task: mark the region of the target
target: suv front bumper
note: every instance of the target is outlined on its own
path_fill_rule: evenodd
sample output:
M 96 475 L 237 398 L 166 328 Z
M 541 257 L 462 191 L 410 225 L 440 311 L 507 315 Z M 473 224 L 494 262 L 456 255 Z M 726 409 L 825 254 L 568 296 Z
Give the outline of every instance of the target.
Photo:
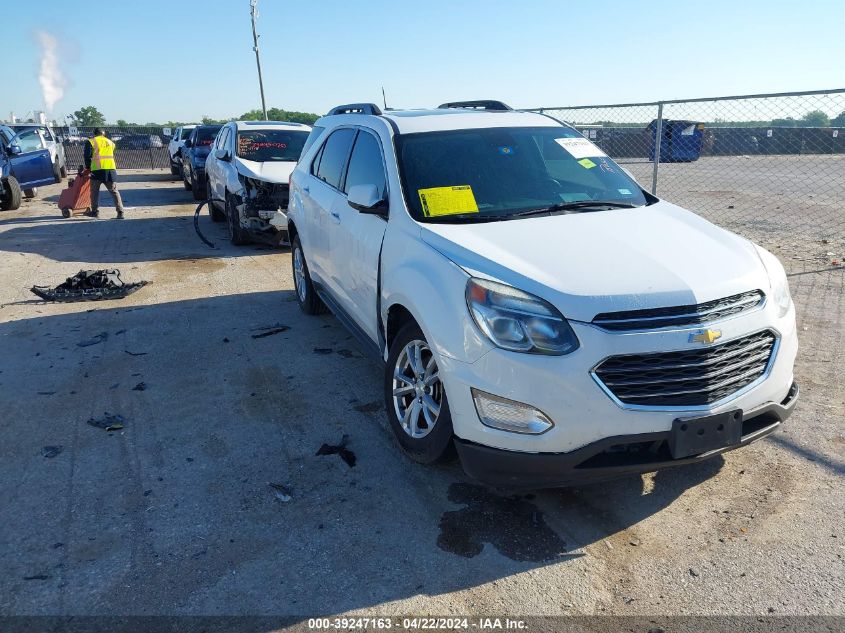
M 679 459 L 672 459 L 668 449 L 669 431 L 607 437 L 567 453 L 531 453 L 503 450 L 456 438 L 455 443 L 464 469 L 469 476 L 491 485 L 516 488 L 543 488 L 586 484 L 632 474 L 651 472 L 674 466 L 696 463 L 749 444 L 774 432 L 791 414 L 798 399 L 799 391 L 797 383 L 793 383 L 785 399 L 779 403 L 769 403 L 744 413 L 741 442 L 738 444 Z

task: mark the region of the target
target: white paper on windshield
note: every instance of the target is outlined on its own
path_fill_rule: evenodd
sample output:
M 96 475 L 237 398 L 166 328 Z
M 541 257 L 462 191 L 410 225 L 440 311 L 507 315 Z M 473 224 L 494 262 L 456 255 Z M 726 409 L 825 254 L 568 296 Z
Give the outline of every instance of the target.
M 585 138 L 581 137 L 575 137 L 571 138 L 558 138 L 554 140 L 576 160 L 585 158 L 604 157 L 607 156 L 602 150 Z

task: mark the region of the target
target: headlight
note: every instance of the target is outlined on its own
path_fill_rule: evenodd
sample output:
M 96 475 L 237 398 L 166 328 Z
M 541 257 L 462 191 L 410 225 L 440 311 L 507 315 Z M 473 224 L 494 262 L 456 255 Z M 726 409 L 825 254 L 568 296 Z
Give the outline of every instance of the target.
M 778 316 L 783 317 L 789 310 L 792 304 L 791 296 L 785 270 L 776 256 L 764 249 L 755 245 L 757 251 L 768 274 L 771 286 L 771 299 L 778 308 Z
M 780 276 L 771 278 L 772 290 L 772 298 L 778 308 L 778 314 L 781 318 L 789 311 L 792 301 L 787 278 L 785 272 L 781 269 Z
M 574 351 L 580 346 L 577 338 L 566 320 L 557 309 L 544 300 L 507 285 L 485 280 L 473 278 L 467 282 L 466 299 L 469 310 L 477 326 L 496 346 L 510 351 L 554 355 L 564 355 Z

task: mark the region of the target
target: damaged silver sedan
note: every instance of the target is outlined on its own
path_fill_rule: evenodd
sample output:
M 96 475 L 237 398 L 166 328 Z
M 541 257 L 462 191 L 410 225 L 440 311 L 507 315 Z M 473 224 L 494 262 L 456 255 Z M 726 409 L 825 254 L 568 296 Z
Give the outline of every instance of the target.
M 286 122 L 260 121 L 234 121 L 223 126 L 217 136 L 206 164 L 208 207 L 213 221 L 224 221 L 228 223 L 232 244 L 243 244 L 255 241 L 279 245 L 288 245 L 287 214 L 289 177 L 294 168 L 311 129 L 308 125 Z

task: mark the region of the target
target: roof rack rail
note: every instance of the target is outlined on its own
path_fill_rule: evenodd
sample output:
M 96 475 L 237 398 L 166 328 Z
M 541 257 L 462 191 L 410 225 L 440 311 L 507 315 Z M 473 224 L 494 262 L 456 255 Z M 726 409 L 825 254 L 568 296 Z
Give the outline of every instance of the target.
M 493 111 L 509 111 L 513 110 L 511 107 L 500 101 L 494 100 L 474 100 L 472 101 L 462 101 L 445 103 L 438 106 L 438 109 L 449 109 L 454 108 L 473 109 L 477 109 Z
M 333 108 L 328 112 L 327 116 L 341 114 L 354 114 L 381 115 L 382 113 L 381 109 L 374 103 L 354 103 L 350 104 L 340 105 Z

